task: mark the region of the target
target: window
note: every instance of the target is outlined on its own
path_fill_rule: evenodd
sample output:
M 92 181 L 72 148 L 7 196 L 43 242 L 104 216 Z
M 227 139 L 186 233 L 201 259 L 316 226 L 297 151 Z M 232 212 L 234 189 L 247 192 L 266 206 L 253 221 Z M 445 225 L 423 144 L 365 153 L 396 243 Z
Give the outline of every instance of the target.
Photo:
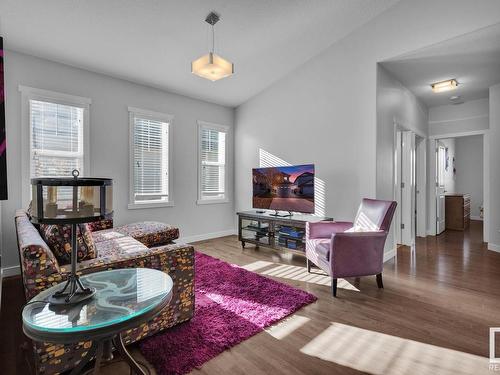
M 84 163 L 83 136 L 84 112 L 83 108 L 46 101 L 34 100 L 29 100 L 30 112 L 31 139 L 30 177 L 70 177 L 72 170 L 77 169 L 83 177 L 85 173 Z
M 226 140 L 229 127 L 199 121 L 199 191 L 198 204 L 219 203 L 228 202 L 226 189 L 227 183 L 226 163 L 227 159 L 227 145 Z
M 129 209 L 173 205 L 170 183 L 170 144 L 172 116 L 155 112 L 133 108 L 129 108 L 130 118 L 130 159 L 131 167 L 130 200 Z
M 72 170 L 77 169 L 81 176 L 90 175 L 88 159 L 89 111 L 91 100 L 87 98 L 70 95 L 23 86 L 19 86 L 22 96 L 22 139 L 24 152 L 22 154 L 23 186 L 22 194 L 23 204 L 27 204 L 31 198 L 30 179 L 38 177 L 71 177 Z

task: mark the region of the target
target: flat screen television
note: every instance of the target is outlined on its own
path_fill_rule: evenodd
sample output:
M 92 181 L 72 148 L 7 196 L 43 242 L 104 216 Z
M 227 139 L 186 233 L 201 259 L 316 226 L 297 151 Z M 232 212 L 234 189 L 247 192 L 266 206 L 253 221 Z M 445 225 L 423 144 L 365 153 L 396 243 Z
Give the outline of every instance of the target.
M 305 213 L 314 213 L 314 164 L 301 165 L 263 168 L 257 168 L 253 169 L 253 208 Z

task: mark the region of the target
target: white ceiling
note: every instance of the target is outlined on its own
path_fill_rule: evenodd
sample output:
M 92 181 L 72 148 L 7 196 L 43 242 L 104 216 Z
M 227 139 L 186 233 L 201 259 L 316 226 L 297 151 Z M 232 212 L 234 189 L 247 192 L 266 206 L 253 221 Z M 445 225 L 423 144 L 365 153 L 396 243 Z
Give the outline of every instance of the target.
M 393 5 L 399 0 L 175 0 L 0 0 L 0 22 L 5 48 L 26 53 L 212 102 L 235 107 L 247 100 L 312 57 Z M 208 25 L 203 21 L 211 9 L 221 13 L 221 20 L 216 27 L 217 52 L 235 64 L 235 76 L 216 82 L 208 81 L 190 74 L 190 62 L 208 51 Z
M 458 37 L 382 63 L 385 68 L 405 86 L 424 102 L 429 107 L 450 104 L 450 96 L 459 95 L 462 102 L 488 97 L 488 87 L 500 82 L 500 24 Z M 430 86 L 431 83 L 446 80 L 456 78 L 460 85 L 456 90 L 440 93 L 433 93 Z

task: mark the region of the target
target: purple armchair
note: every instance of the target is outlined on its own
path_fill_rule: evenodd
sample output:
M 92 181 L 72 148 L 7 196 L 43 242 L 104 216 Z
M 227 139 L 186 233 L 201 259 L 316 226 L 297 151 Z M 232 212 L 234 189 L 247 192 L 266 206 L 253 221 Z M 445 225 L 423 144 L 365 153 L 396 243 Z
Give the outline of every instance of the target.
M 307 223 L 306 228 L 306 246 L 307 268 L 309 273 L 313 264 L 329 274 L 332 278 L 332 293 L 335 298 L 337 291 L 337 278 L 366 276 L 371 275 L 376 275 L 378 287 L 383 289 L 382 275 L 384 246 L 386 239 L 396 207 L 396 202 L 368 199 L 364 198 L 359 208 L 354 223 L 348 222 L 329 222 Z

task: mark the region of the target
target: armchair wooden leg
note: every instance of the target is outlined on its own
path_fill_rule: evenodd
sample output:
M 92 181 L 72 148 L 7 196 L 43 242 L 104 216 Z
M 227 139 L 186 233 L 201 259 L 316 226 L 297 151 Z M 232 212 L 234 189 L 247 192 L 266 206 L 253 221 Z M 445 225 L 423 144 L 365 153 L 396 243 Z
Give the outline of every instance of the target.
M 310 260 L 306 258 L 307 272 L 309 273 L 311 272 L 311 268 L 312 268 Z
M 336 297 L 337 293 L 337 280 L 336 278 L 332 278 L 332 291 L 333 297 Z
M 382 273 L 380 273 L 376 275 L 376 277 L 378 288 L 384 288 L 383 283 L 382 277 Z

